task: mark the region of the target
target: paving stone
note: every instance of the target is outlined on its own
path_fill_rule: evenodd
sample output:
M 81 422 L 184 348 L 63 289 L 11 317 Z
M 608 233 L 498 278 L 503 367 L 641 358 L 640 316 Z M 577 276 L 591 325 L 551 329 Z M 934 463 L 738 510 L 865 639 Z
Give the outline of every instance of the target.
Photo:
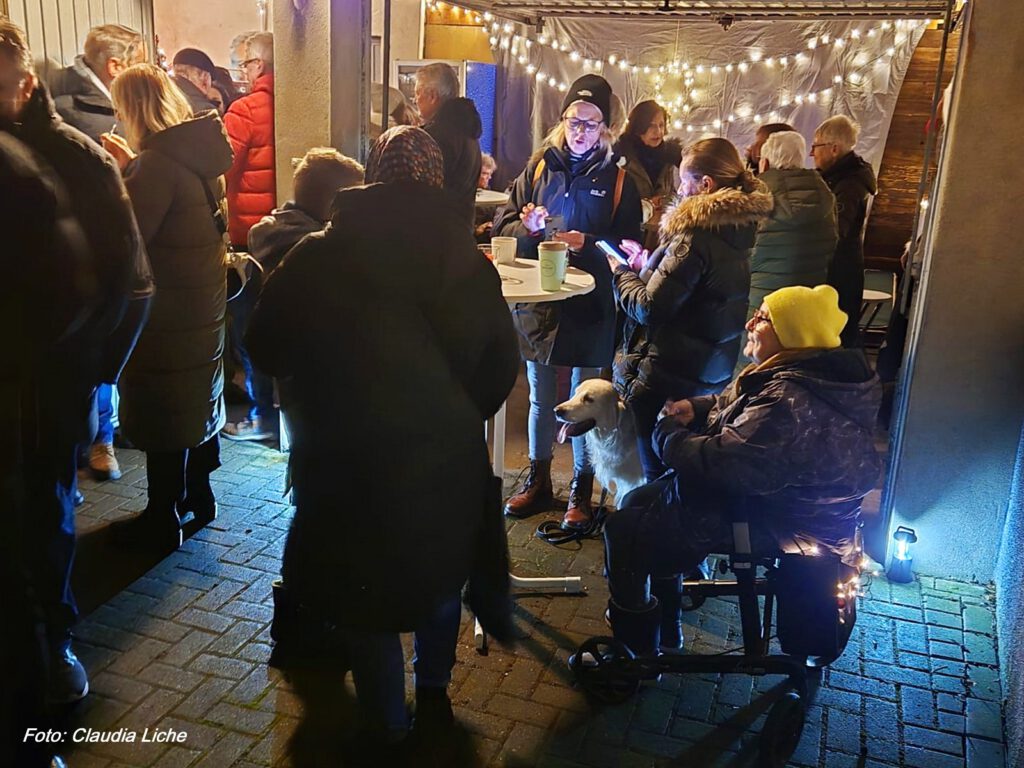
M 287 744 L 305 718 L 317 716 L 306 704 L 296 680 L 266 666 L 270 651 L 271 592 L 293 511 L 281 499 L 285 458 L 257 446 L 225 443 L 222 468 L 212 478 L 223 511 L 220 518 L 82 621 L 76 644 L 92 675 L 94 691 L 75 711 L 75 720 L 95 728 L 159 726 L 188 732 L 187 744 L 144 750 L 79 748 L 70 752 L 74 768 L 293 767 Z M 473 652 L 471 618 L 464 615 L 450 695 L 477 765 L 634 768 L 673 765 L 713 768 L 750 764 L 765 717 L 765 697 L 783 678 L 716 674 L 666 675 L 621 705 L 596 707 L 574 686 L 564 661 L 569 652 L 590 634 L 608 634 L 603 618 L 607 595 L 600 542 L 584 542 L 580 550 L 556 550 L 534 539 L 535 521 L 509 522 L 509 540 L 517 574 L 581 574 L 589 597 L 522 596 L 513 617 L 524 638 L 516 649 L 494 644 L 488 657 Z M 1001 688 L 997 663 L 992 591 L 983 586 L 924 576 L 906 586 L 875 579 L 860 606 L 857 627 L 844 655 L 831 665 L 808 710 L 803 737 L 789 764 L 803 768 L 1003 768 Z M 97 527 L 145 504 L 144 461 L 140 453 L 125 450 L 123 482 L 99 485 L 84 481 L 89 503 L 79 511 L 82 522 Z M 683 618 L 689 653 L 718 653 L 741 643 L 737 600 L 715 598 Z M 354 709 L 351 677 L 338 687 L 337 716 Z M 411 666 L 406 668 L 407 685 L 411 696 Z M 563 493 L 568 476 L 556 478 Z
M 943 752 L 959 756 L 963 756 L 963 737 L 930 729 L 926 729 L 909 725 L 904 728 L 904 737 L 906 744 L 925 748 L 935 751 Z
M 966 700 L 966 731 L 969 736 L 974 736 L 1003 742 L 1003 721 L 1001 708 L 999 703 L 970 698 Z
M 967 768 L 1002 768 L 1005 764 L 1005 751 L 1002 743 L 975 738 L 967 738 Z

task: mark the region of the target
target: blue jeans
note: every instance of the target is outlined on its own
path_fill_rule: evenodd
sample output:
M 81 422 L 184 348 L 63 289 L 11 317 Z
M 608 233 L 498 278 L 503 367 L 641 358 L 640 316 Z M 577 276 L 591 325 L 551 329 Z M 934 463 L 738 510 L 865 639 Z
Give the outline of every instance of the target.
M 99 384 L 96 393 L 96 405 L 98 420 L 97 432 L 94 439 L 94 444 L 102 444 L 109 445 L 113 443 L 113 432 L 114 434 L 112 397 L 114 386 L 109 384 Z
M 251 404 L 248 419 L 272 419 L 274 415 L 273 388 L 273 380 L 254 367 L 244 343 L 244 336 L 258 297 L 259 283 L 250 279 L 241 295 L 227 304 L 227 311 L 231 318 L 229 340 L 236 353 L 245 374 L 245 388 Z
M 554 409 L 557 404 L 557 366 L 527 361 L 526 366 L 530 392 L 530 407 L 528 425 L 529 456 L 532 461 L 552 459 L 556 425 Z M 585 437 L 572 437 L 574 473 L 592 473 L 593 469 L 585 447 Z M 571 397 L 581 382 L 587 379 L 600 377 L 600 368 L 572 367 Z
M 347 630 L 346 634 L 349 657 L 359 700 L 371 724 L 394 731 L 405 731 L 408 726 L 405 698 L 405 686 L 404 657 L 399 634 L 364 630 Z M 432 617 L 415 631 L 413 667 L 416 687 L 446 688 L 451 679 L 451 672 L 456 662 L 456 648 L 461 616 L 461 604 L 459 594 L 454 594 L 440 603 Z

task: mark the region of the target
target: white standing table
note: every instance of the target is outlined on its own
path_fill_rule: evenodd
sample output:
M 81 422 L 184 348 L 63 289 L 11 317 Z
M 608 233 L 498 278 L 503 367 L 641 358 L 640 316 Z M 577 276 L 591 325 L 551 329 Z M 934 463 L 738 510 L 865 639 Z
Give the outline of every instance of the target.
M 572 267 L 567 268 L 566 280 L 558 291 L 546 291 L 541 288 L 539 262 L 535 260 L 517 259 L 513 264 L 495 264 L 501 277 L 502 295 L 510 306 L 519 303 L 540 303 L 563 300 L 591 292 L 595 285 L 594 278 L 588 273 Z M 511 587 L 526 588 L 538 591 L 553 591 L 568 594 L 577 594 L 583 591 L 580 576 L 527 578 L 510 574 Z M 504 457 L 506 422 L 506 404 L 502 405 L 494 419 L 493 450 L 493 471 L 497 477 L 504 479 Z M 486 649 L 486 638 L 478 620 L 475 624 L 475 637 L 478 650 Z

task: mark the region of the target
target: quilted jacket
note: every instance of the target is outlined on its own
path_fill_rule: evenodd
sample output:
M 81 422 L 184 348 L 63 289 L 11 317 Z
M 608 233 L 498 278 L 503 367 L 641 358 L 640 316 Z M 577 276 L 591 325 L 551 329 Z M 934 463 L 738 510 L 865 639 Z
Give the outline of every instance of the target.
M 251 93 L 233 102 L 224 117 L 224 124 L 234 155 L 234 162 L 226 175 L 229 216 L 229 234 L 233 244 L 245 248 L 249 229 L 275 208 L 276 194 L 274 111 L 274 80 L 272 74 L 266 74 L 256 80 Z

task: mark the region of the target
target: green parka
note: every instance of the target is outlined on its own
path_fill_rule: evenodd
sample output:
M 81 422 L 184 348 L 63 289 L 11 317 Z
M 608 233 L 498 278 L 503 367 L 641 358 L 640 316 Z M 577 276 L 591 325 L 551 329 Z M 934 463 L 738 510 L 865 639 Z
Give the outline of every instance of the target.
M 210 113 L 145 137 L 139 155 L 126 169 L 125 182 L 150 259 L 156 288 L 149 319 L 121 379 L 121 422 L 130 440 L 145 451 L 176 451 L 198 446 L 217 433 L 224 425 L 223 378 L 224 325 L 226 298 L 223 239 L 214 222 L 203 185 L 204 181 L 218 202 L 224 199 L 223 173 L 231 167 L 232 151 L 219 117 Z
M 837 240 L 837 230 L 835 198 L 816 169 L 768 169 L 759 177 L 772 193 L 774 204 L 770 217 L 760 223 L 751 260 L 751 282 L 748 317 L 759 307 L 766 295 L 782 287 L 797 285 L 812 287 L 826 282 L 830 262 L 835 251 Z

